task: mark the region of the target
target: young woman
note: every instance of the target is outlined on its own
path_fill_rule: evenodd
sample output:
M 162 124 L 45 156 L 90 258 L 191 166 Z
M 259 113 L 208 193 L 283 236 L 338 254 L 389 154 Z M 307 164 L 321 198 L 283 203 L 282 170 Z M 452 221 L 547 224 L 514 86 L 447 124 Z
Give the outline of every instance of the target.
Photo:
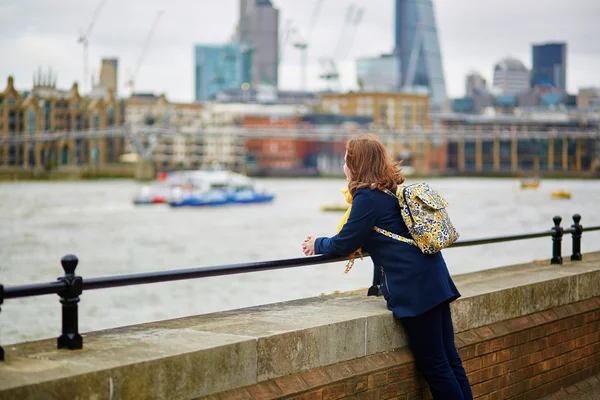
M 350 192 L 353 196 L 351 211 L 347 221 L 338 234 L 332 237 L 321 237 L 309 236 L 302 244 L 304 255 L 325 254 L 349 255 L 359 248 L 369 253 L 380 276 L 383 295 L 395 318 L 401 321 L 418 369 L 425 378 L 435 399 L 452 400 L 472 400 L 470 385 L 454 342 L 454 332 L 449 303 L 461 296 L 451 278 L 441 253 L 426 255 L 417 247 L 389 237 L 373 230 L 374 225 L 410 239 L 409 231 L 401 216 L 398 199 L 384 192 L 386 189 L 395 194 L 398 185 L 405 181 L 400 170 L 388 155 L 382 143 L 374 135 L 361 135 L 347 143 L 344 169 Z

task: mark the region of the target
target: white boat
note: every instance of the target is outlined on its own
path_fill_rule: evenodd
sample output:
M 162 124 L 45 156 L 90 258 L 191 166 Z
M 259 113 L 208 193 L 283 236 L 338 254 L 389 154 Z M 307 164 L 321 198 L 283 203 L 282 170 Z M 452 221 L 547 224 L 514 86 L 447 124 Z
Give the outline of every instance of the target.
M 179 174 L 173 174 L 159 173 L 157 177 L 157 181 L 151 183 L 151 184 L 142 186 L 139 191 L 135 196 L 133 200 L 134 204 L 138 205 L 159 204 L 166 204 L 171 200 L 171 196 L 174 189 L 183 185 L 185 182 Z
M 274 199 L 274 195 L 263 190 L 257 189 L 251 179 L 244 175 L 229 171 L 221 170 L 200 170 L 196 171 L 184 171 L 177 173 L 185 183 L 179 186 L 173 190 L 168 203 L 173 207 L 191 206 L 195 207 L 202 206 L 215 206 L 228 204 L 245 203 L 260 203 L 269 202 Z

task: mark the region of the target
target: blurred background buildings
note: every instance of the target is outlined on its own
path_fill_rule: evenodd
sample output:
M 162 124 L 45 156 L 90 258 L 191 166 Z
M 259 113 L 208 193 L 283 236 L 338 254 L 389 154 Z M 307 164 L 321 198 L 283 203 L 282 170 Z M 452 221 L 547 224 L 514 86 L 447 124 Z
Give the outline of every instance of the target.
M 311 46 L 310 32 L 318 20 L 322 0 L 313 3 L 310 25 L 302 30 L 292 22 L 280 23 L 280 11 L 273 0 L 238 0 L 239 15 L 230 40 L 220 43 L 197 43 L 193 49 L 194 103 L 170 102 L 167 93 L 147 93 L 135 91 L 135 79 L 160 23 L 161 11 L 157 12 L 145 39 L 135 70 L 122 75 L 118 56 L 102 57 L 98 75 L 64 90 L 56 86 L 56 71 L 38 69 L 30 88 L 16 88 L 11 76 L 0 93 L 0 168 L 29 171 L 76 168 L 106 168 L 149 150 L 145 156 L 160 169 L 199 168 L 216 163 L 255 174 L 314 175 L 341 174 L 345 139 L 362 130 L 380 133 L 394 157 L 418 172 L 441 174 L 493 174 L 552 173 L 596 174 L 600 163 L 600 90 L 592 86 L 580 88 L 576 94 L 567 92 L 567 42 L 531 43 L 531 68 L 518 58 L 498 55 L 498 61 L 490 66 L 491 83 L 474 69 L 465 78 L 465 96 L 448 99 L 434 0 L 395 0 L 394 5 L 393 50 L 377 56 L 359 56 L 356 60 L 356 91 L 340 91 L 338 63 L 345 57 L 367 10 L 350 4 L 346 9 L 342 30 L 330 57 L 321 60 L 321 78 L 329 89 L 317 92 L 306 90 L 306 52 Z M 290 50 L 298 50 L 301 58 L 301 90 L 281 90 L 279 70 L 282 56 Z M 99 1 L 90 28 L 79 39 L 86 54 L 91 28 L 106 0 Z M 119 81 L 125 75 L 129 93 L 118 93 Z M 87 58 L 83 70 L 88 74 Z

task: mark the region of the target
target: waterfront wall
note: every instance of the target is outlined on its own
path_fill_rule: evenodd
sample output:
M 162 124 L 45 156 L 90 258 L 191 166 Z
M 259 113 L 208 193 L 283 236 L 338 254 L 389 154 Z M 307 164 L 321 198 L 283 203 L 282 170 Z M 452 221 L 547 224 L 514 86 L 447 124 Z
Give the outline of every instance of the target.
M 0 181 L 23 180 L 75 180 L 105 178 L 134 178 L 136 175 L 135 165 L 123 164 L 105 164 L 97 168 L 83 166 L 66 166 L 48 170 L 40 168 L 4 167 L 0 167 Z
M 237 399 L 252 398 L 352 399 L 428 398 L 423 381 L 416 371 L 399 325 L 387 310 L 382 298 L 367 297 L 363 292 L 332 295 L 90 333 L 84 336 L 84 349 L 75 351 L 56 350 L 55 339 L 6 346 L 6 362 L 0 364 L 0 399 L 19 398 L 104 399 L 157 398 L 162 399 L 185 398 Z M 584 254 L 584 261 L 552 265 L 547 260 L 457 276 L 455 280 L 463 296 L 452 305 L 458 344 L 476 396 L 482 399 L 537 398 L 600 372 L 600 253 Z

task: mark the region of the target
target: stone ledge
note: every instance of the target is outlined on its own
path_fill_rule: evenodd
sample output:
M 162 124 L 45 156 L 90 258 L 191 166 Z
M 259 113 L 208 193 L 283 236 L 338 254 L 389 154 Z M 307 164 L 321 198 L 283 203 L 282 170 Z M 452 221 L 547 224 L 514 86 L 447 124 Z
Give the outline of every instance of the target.
M 79 351 L 58 351 L 54 339 L 7 346 L 6 361 L 0 364 L 0 398 L 37 398 L 45 396 L 63 398 L 111 398 L 115 395 L 124 398 L 195 398 L 399 348 L 406 345 L 400 327 L 386 308 L 382 298 L 365 297 L 364 292 L 320 297 L 95 332 L 84 335 L 84 349 Z M 600 295 L 600 252 L 584 255 L 584 261 L 556 266 L 544 261 L 479 272 L 453 277 L 463 296 L 453 304 L 453 316 L 457 332 L 473 329 L 587 299 Z
M 481 399 L 503 399 L 519 395 L 523 398 L 537 398 L 558 389 L 563 385 L 578 381 L 600 370 L 600 364 L 592 365 L 594 358 L 600 357 L 600 297 L 590 299 L 459 333 L 455 340 L 472 387 L 474 397 Z M 417 373 L 412 356 L 407 346 L 393 351 L 380 353 L 266 381 L 256 384 L 208 396 L 201 400 L 229 400 L 274 399 L 287 398 L 292 400 L 325 399 L 337 398 L 343 400 L 370 399 L 384 399 L 393 396 L 409 399 L 431 399 L 430 394 L 421 376 Z

